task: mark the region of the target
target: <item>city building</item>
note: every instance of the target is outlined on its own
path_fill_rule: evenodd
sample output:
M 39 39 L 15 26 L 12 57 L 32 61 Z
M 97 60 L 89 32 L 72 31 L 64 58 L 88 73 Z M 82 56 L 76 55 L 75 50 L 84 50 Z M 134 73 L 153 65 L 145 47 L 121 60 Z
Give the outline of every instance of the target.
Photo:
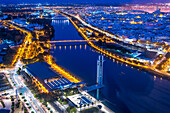
M 63 76 L 59 74 L 54 72 L 47 63 L 43 62 L 38 62 L 36 63 L 35 63 L 27 65 L 25 69 L 24 70 L 27 74 L 31 76 L 34 81 L 36 81 L 39 86 L 43 92 L 47 93 L 53 91 L 60 90 L 64 90 L 64 89 L 76 87 L 80 85 L 84 84 L 84 82 L 77 83 L 71 82 L 67 79 L 63 77 Z

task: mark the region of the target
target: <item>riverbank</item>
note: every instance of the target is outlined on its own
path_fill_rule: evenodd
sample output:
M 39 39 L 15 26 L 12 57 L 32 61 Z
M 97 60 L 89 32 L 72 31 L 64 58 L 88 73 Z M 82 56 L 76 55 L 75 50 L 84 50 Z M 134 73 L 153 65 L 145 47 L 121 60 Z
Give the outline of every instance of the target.
M 114 54 L 113 53 L 106 50 L 96 45 L 92 42 L 87 42 L 89 45 L 95 49 L 103 54 L 105 54 L 107 56 L 120 61 L 125 63 L 131 66 L 132 66 L 144 69 L 145 70 L 150 73 L 158 75 L 161 77 L 168 78 L 170 77 L 170 74 L 168 73 L 163 72 L 156 69 L 151 66 L 145 65 L 141 65 L 141 62 L 140 61 L 136 59 L 133 59 L 133 60 L 129 58 L 124 58 L 118 55 Z M 77 19 L 75 20 L 78 21 L 81 23 L 79 20 L 72 16 L 64 13 L 65 12 L 57 12 L 63 15 L 64 16 L 68 17 L 70 21 L 81 35 L 85 40 L 89 40 L 87 36 L 81 31 L 81 28 L 80 30 L 78 26 L 71 18 Z M 135 63 L 136 61 L 137 60 L 137 64 Z
M 150 74 L 138 68 L 121 62 L 117 60 L 113 60 L 112 58 L 105 55 L 104 60 L 105 60 L 103 70 L 103 77 L 104 87 L 100 91 L 100 98 L 101 102 L 111 109 L 116 112 L 123 113 L 132 113 L 132 111 L 137 109 L 137 111 L 154 112 L 161 111 L 163 110 L 159 108 L 164 108 L 163 112 L 169 110 L 166 105 L 168 105 L 168 101 L 169 97 L 169 83 L 166 79 L 157 77 Z M 98 55 L 102 55 L 98 51 L 88 45 L 84 45 L 80 44 L 75 47 L 73 44 L 75 43 L 66 42 L 64 46 L 60 46 L 60 43 L 56 44 L 53 48 L 50 49 L 52 55 L 56 60 L 57 65 L 58 65 L 64 69 L 68 72 L 86 82 L 87 86 L 90 86 L 96 84 L 96 71 L 97 67 L 96 62 Z M 71 22 L 68 20 L 66 24 L 64 20 L 56 20 L 51 23 L 55 29 L 55 36 L 52 40 L 58 41 L 63 40 L 83 40 L 80 34 Z M 87 92 L 94 97 L 97 98 L 97 91 L 92 91 L 94 92 Z M 167 97 L 167 99 L 162 100 L 161 97 Z M 161 107 L 154 107 L 155 104 Z M 150 101 L 153 103 L 146 103 Z M 154 95 L 159 94 L 160 95 Z M 138 112 L 133 112 L 134 113 Z

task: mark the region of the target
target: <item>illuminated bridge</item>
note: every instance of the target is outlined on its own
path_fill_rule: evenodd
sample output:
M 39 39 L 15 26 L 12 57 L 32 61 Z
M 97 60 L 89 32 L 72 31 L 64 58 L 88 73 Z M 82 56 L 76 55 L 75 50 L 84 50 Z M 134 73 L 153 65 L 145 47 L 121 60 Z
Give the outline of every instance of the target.
M 52 20 L 70 20 L 66 17 L 64 16 L 60 16 L 58 15 L 54 17 L 53 16 Z
M 51 46 L 80 46 L 81 46 L 89 44 L 86 42 L 97 42 L 94 40 L 61 40 L 59 41 L 48 41 L 46 42 L 51 44 Z M 75 47 L 75 48 L 76 48 L 77 47 Z M 80 47 L 80 48 L 81 48 L 82 47 Z
M 59 41 L 46 41 L 48 42 L 39 41 L 39 43 L 49 43 L 53 46 L 67 46 L 70 45 L 68 46 L 75 45 L 87 45 L 87 42 L 97 42 L 94 40 L 61 40 Z
M 47 41 L 47 43 L 56 43 L 69 42 L 97 42 L 94 40 L 61 40 L 59 41 Z

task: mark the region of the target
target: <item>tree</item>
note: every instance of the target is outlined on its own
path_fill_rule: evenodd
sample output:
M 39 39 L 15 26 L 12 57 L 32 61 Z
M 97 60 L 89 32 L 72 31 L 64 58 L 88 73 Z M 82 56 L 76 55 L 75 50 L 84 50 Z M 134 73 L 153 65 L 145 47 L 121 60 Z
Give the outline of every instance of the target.
M 71 109 L 71 113 L 76 113 L 77 111 L 77 109 L 75 107 Z
M 26 98 L 24 97 L 23 95 L 22 99 Z
M 14 98 L 11 98 L 11 101 L 14 101 Z
M 70 106 L 66 108 L 66 111 L 69 113 L 70 113 L 71 106 L 70 108 Z
M 1 99 L 1 103 L 3 107 L 4 109 L 5 107 L 5 105 L 3 101 Z
M 24 65 L 23 68 L 26 68 L 28 66 Z
M 12 106 L 14 106 L 14 102 L 12 102 Z
M 24 112 L 27 112 L 27 109 L 25 107 Z
M 87 104 L 88 107 L 91 105 Z
M 18 107 L 19 109 L 20 103 L 19 101 L 16 105 L 17 109 Z
M 93 101 L 92 104 L 93 105 L 94 105 Z
M 20 73 L 19 69 L 16 73 L 19 75 Z
M 98 108 L 101 109 L 103 107 L 100 105 L 98 105 Z

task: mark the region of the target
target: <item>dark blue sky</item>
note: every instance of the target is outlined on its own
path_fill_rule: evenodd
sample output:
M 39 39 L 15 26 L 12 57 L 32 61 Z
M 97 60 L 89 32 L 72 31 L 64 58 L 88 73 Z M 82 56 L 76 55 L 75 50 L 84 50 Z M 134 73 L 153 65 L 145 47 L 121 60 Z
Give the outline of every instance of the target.
M 146 3 L 151 2 L 155 3 L 160 2 L 170 2 L 170 0 L 0 0 L 0 4 L 13 3 L 116 3 L 120 4 L 125 3 Z

